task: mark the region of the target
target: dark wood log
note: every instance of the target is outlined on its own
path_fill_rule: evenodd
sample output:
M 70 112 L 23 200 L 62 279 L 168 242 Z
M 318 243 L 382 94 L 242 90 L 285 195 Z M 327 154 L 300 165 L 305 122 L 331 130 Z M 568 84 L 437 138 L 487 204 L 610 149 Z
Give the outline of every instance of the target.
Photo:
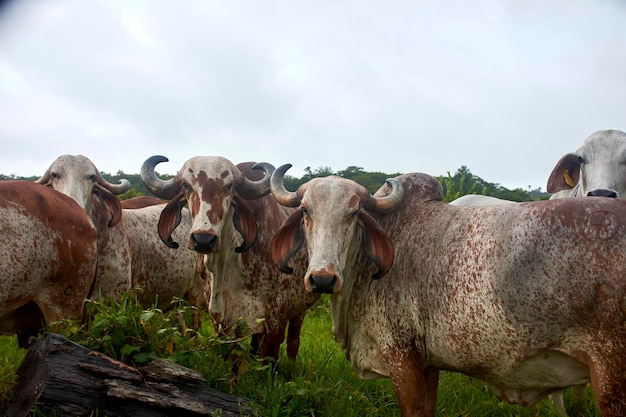
M 49 333 L 33 342 L 17 372 L 19 378 L 16 388 L 16 399 L 7 412 L 8 417 L 26 417 L 35 406 L 47 412 L 57 410 L 68 416 L 88 416 L 98 409 L 98 415 L 110 417 L 125 416 L 144 417 L 176 416 L 184 417 L 211 416 L 218 415 L 226 417 L 257 415 L 248 400 L 235 397 L 209 388 L 204 377 L 199 373 L 163 359 L 154 359 L 144 367 L 135 368 L 77 344 L 57 334 Z

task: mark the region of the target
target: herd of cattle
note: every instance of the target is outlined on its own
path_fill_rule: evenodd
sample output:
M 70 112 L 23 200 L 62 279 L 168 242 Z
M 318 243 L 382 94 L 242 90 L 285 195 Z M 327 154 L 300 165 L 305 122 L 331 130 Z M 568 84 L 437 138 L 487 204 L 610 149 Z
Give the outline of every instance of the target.
M 434 416 L 440 369 L 460 372 L 479 379 L 508 401 L 531 407 L 549 394 L 563 417 L 562 389 L 590 384 L 602 417 L 626 416 L 626 201 L 626 133 L 609 129 L 591 135 L 576 152 L 563 156 L 548 179 L 549 201 L 515 203 L 482 196 L 466 196 L 449 204 L 442 202 L 442 187 L 436 179 L 423 173 L 408 173 L 389 180 L 373 195 L 356 182 L 335 176 L 312 179 L 294 191 L 285 190 L 283 178 L 290 165 L 275 168 L 268 163 L 233 163 L 222 157 L 201 156 L 187 160 L 173 179 L 163 180 L 154 173 L 157 164 L 168 161 L 164 156 L 149 157 L 141 167 L 141 179 L 155 196 L 121 201 L 117 197 L 131 187 L 126 179 L 115 185 L 104 180 L 93 162 L 84 156 L 66 155 L 57 158 L 38 181 L 0 180 L 0 334 L 16 334 L 22 348 L 45 326 L 67 317 L 81 318 L 85 298 L 116 296 L 140 287 L 140 302 L 150 305 L 157 296 L 161 307 L 167 307 L 173 297 L 186 297 L 190 304 L 208 310 L 217 330 L 229 333 L 242 317 L 253 332 L 252 345 L 262 356 L 277 358 L 286 336 L 287 356 L 295 358 L 299 349 L 300 330 L 307 310 L 325 293 L 330 293 L 333 334 L 357 373 L 363 378 L 390 377 L 403 416 Z

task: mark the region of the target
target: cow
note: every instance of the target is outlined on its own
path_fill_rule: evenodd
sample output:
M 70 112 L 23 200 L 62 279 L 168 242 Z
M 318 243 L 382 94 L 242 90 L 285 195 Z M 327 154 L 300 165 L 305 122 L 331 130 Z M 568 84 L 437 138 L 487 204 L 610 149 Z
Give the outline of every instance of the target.
M 619 130 L 602 130 L 594 133 L 588 137 L 577 151 L 564 155 L 557 163 L 550 174 L 547 184 L 547 191 L 552 194 L 551 199 L 585 196 L 600 196 L 618 198 L 626 198 L 626 133 Z
M 515 204 L 515 202 L 513 201 L 501 199 L 494 197 L 485 195 L 471 194 L 467 194 L 456 199 L 450 202 L 449 204 L 462 207 L 497 205 L 504 204 Z
M 17 334 L 19 347 L 28 348 L 30 336 L 35 336 L 45 327 L 64 318 L 82 319 L 83 303 L 92 290 L 96 272 L 97 234 L 95 227 L 82 208 L 67 196 L 27 180 L 0 180 L 0 334 L 6 335 Z
M 121 201 L 121 207 L 124 209 L 134 209 L 143 208 L 149 206 L 163 204 L 167 203 L 167 201 L 150 196 L 142 195 L 143 196 L 138 196 L 127 199 Z
M 334 176 L 313 179 L 289 193 L 281 181 L 290 164 L 278 167 L 271 178 L 271 192 L 281 204 L 300 209 L 285 222 L 272 241 L 273 262 L 286 273 L 290 271 L 289 260 L 305 242 L 310 262 L 302 285 L 310 291 L 330 293 L 334 337 L 341 345 L 354 370 L 363 378 L 390 377 L 403 416 L 434 416 L 439 370 L 457 371 L 481 380 L 507 401 L 530 407 L 549 394 L 570 386 L 591 382 L 598 408 L 604 417 L 626 416 L 626 296 L 626 201 L 604 198 L 563 199 L 476 207 L 457 207 L 444 203 L 441 184 L 433 177 L 419 172 L 392 178 L 371 197 L 365 188 L 350 180 Z
M 130 184 L 127 180 L 122 179 L 119 184 L 113 184 L 105 180 L 99 171 L 90 159 L 82 155 L 62 155 L 53 161 L 42 177 L 34 181 L 49 187 L 74 199 L 86 212 L 94 223 L 98 232 L 98 271 L 96 279 L 96 287 L 94 295 L 101 294 L 106 297 L 112 296 L 116 298 L 131 290 L 131 266 L 129 261 L 130 251 L 127 244 L 123 227 L 117 227 L 122 217 L 122 209 L 117 195 L 128 191 Z
M 602 130 L 594 133 L 588 137 L 577 151 L 564 155 L 557 163 L 550 174 L 547 184 L 547 192 L 552 193 L 550 199 L 590 196 L 600 196 L 626 199 L 626 133 L 618 130 Z M 509 204 L 514 202 L 485 196 L 472 196 L 461 197 L 449 203 L 458 206 L 477 206 L 497 204 Z M 564 405 L 562 391 L 549 395 L 560 417 L 567 417 Z M 586 394 L 586 387 L 582 385 L 575 388 L 575 408 L 581 409 L 584 405 L 584 398 Z
M 185 297 L 190 305 L 197 308 L 193 315 L 193 328 L 197 329 L 200 324 L 200 309 L 208 309 L 209 274 L 204 265 L 203 255 L 185 251 L 172 251 L 162 243 L 157 234 L 157 226 L 161 211 L 165 205 L 153 205 L 135 209 L 124 209 L 116 195 L 128 190 L 129 185 L 125 179 L 118 186 L 104 182 L 99 171 L 90 159 L 81 155 L 62 155 L 54 161 L 43 176 L 37 182 L 44 184 L 75 199 L 94 221 L 99 235 L 98 267 L 96 295 L 118 298 L 125 293 L 135 289 L 140 304 L 146 306 L 153 305 L 158 296 L 157 308 L 165 309 L 169 308 L 173 297 Z M 181 211 L 179 230 L 180 237 L 185 237 L 192 222 L 187 209 Z
M 298 283 L 275 268 L 270 255 L 270 240 L 282 223 L 293 211 L 278 204 L 269 193 L 269 178 L 275 167 L 267 163 L 256 164 L 249 162 L 236 165 L 226 158 L 218 156 L 198 156 L 187 159 L 174 178 L 164 181 L 155 174 L 155 165 L 169 160 L 164 156 L 156 155 L 147 159 L 141 169 L 141 176 L 147 188 L 158 197 L 171 200 L 162 212 L 159 224 L 159 236 L 168 246 L 176 248 L 181 240 L 172 238 L 171 234 L 177 227 L 177 220 L 182 206 L 186 203 L 191 214 L 192 224 L 185 239 L 188 249 L 205 255 L 207 268 L 212 272 L 212 288 L 209 310 L 216 329 L 222 334 L 233 334 L 240 318 L 246 321 L 251 337 L 251 346 L 261 357 L 278 359 L 287 328 L 287 354 L 290 359 L 295 359 L 299 348 L 301 327 L 307 310 L 319 299 L 320 295 L 307 293 Z M 294 259 L 294 268 L 303 272 L 306 265 L 305 256 Z

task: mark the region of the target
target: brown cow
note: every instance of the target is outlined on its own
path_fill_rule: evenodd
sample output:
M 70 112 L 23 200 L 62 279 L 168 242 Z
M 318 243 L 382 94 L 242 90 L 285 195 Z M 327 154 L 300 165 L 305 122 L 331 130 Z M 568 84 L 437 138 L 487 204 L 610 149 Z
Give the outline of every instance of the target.
M 81 318 L 85 299 L 93 287 L 96 271 L 97 233 L 91 221 L 82 208 L 67 196 L 29 181 L 9 180 L 0 182 L 0 334 L 17 334 L 20 347 L 27 347 L 30 336 L 34 336 L 45 326 L 64 318 Z
M 193 221 L 185 240 L 189 249 L 205 254 L 208 269 L 213 273 L 212 290 L 209 308 L 216 327 L 230 333 L 240 318 L 244 318 L 253 334 L 252 343 L 261 356 L 278 358 L 280 346 L 285 338 L 285 331 L 288 325 L 287 355 L 294 359 L 299 348 L 300 329 L 307 310 L 318 300 L 319 295 L 309 294 L 295 281 L 277 270 L 272 263 L 269 246 L 272 236 L 293 210 L 281 206 L 269 195 L 269 177 L 274 168 L 268 164 L 259 164 L 258 169 L 253 169 L 253 163 L 234 164 L 225 158 L 208 156 L 192 158 L 186 161 L 173 179 L 164 182 L 155 175 L 154 167 L 168 159 L 162 156 L 153 156 L 146 161 L 141 170 L 142 179 L 150 191 L 159 197 L 171 200 L 163 211 L 159 224 L 159 233 L 163 241 L 172 247 L 179 247 L 170 234 L 176 229 L 181 207 L 187 202 Z M 304 255 L 294 262 L 299 271 L 304 272 L 306 260 Z
M 483 381 L 506 400 L 530 407 L 551 393 L 570 386 L 591 382 L 598 408 L 604 417 L 626 416 L 626 210 L 626 201 L 603 198 L 579 198 L 479 207 L 456 207 L 442 202 L 442 188 L 435 178 L 424 174 L 407 174 L 387 181 L 394 187 L 384 186 L 373 196 L 355 182 L 334 176 L 311 180 L 290 194 L 281 184 L 288 165 L 278 168 L 272 176 L 272 194 L 285 205 L 300 207 L 273 238 L 272 248 L 276 264 L 287 272 L 289 259 L 305 241 L 310 259 L 303 286 L 312 291 L 330 293 L 334 337 L 342 346 L 355 371 L 363 378 L 390 377 L 403 416 L 434 416 L 439 370 L 459 371 Z M 404 188 L 404 199 L 397 198 L 395 211 L 380 215 L 377 200 L 401 195 Z

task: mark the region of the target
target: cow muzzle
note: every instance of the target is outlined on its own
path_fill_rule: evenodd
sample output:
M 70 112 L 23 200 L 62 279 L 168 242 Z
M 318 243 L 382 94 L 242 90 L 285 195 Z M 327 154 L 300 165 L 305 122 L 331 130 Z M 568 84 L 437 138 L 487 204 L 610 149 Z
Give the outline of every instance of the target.
M 594 189 L 587 192 L 586 195 L 587 196 L 608 197 L 611 198 L 620 198 L 619 194 L 616 190 L 612 189 Z
M 197 252 L 207 254 L 218 251 L 219 247 L 219 237 L 212 233 L 192 233 L 190 238 L 190 242 L 193 249 Z
M 309 275 L 308 280 L 306 286 L 309 291 L 313 293 L 326 293 L 330 294 L 340 291 L 340 286 L 338 278 L 335 274 L 317 274 L 313 273 Z

